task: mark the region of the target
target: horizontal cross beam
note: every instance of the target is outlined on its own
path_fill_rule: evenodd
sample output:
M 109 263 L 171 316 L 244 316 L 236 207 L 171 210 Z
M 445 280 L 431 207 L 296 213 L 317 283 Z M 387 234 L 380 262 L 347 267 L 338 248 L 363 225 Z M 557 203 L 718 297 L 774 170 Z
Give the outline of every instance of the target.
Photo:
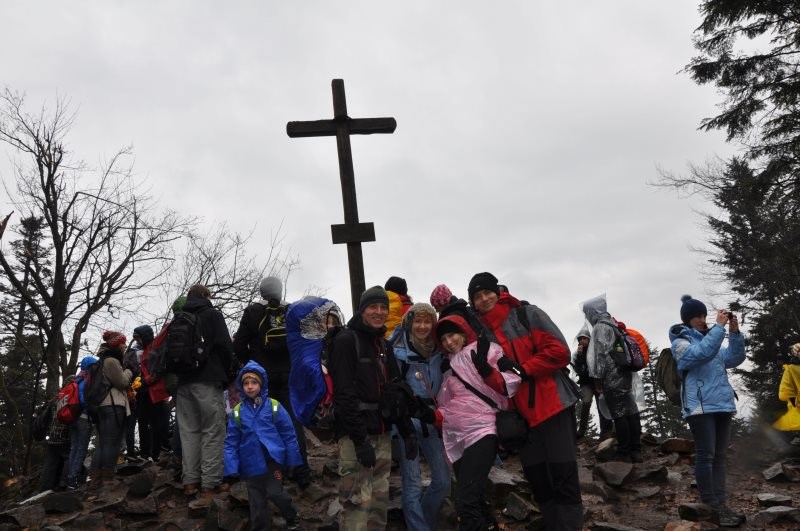
M 292 138 L 307 137 L 332 136 L 336 135 L 339 127 L 345 125 L 349 134 L 362 134 L 367 135 L 371 134 L 384 133 L 392 134 L 395 130 L 397 125 L 395 118 L 345 118 L 344 123 L 338 119 L 307 121 L 298 121 L 288 122 L 286 128 L 288 136 Z
M 376 241 L 374 225 L 371 221 L 367 223 L 347 224 L 341 224 L 331 225 L 332 240 L 334 244 L 365 242 Z

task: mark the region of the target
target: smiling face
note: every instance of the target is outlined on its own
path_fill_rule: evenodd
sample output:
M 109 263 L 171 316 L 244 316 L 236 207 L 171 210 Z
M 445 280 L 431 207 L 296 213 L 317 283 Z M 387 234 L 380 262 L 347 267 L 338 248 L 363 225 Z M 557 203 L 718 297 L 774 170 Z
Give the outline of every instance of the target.
M 478 290 L 473 296 L 473 304 L 477 311 L 482 315 L 487 313 L 493 309 L 498 300 L 498 294 L 490 290 Z
M 454 354 L 460 352 L 464 347 L 466 343 L 466 335 L 455 332 L 447 332 L 441 336 L 440 341 L 443 347 L 448 354 Z
M 389 309 L 387 304 L 381 303 L 374 303 L 368 305 L 362 312 L 362 321 L 368 326 L 376 329 L 384 326 L 388 316 Z
M 426 313 L 416 313 L 414 316 L 411 326 L 411 335 L 418 340 L 424 343 L 430 342 L 434 323 L 432 316 Z
M 689 322 L 689 326 L 694 329 L 704 333 L 708 331 L 708 325 L 706 320 L 707 316 L 702 314 L 701 316 L 697 316 L 692 318 Z
M 242 386 L 243 390 L 247 396 L 252 399 L 259 395 L 261 390 L 261 385 L 256 378 L 248 377 L 242 382 Z

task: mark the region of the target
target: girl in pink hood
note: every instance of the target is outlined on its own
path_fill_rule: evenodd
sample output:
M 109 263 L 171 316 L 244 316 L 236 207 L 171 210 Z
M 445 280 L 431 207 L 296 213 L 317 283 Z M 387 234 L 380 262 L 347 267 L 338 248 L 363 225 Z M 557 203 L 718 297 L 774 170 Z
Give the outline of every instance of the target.
M 459 521 L 459 530 L 479 530 L 492 529 L 496 522 L 486 508 L 484 497 L 486 482 L 498 449 L 495 421 L 496 410 L 467 387 L 471 387 L 493 400 L 500 409 L 508 409 L 509 403 L 508 398 L 514 395 L 520 383 L 520 377 L 512 372 L 500 372 L 497 367 L 497 361 L 504 356 L 502 348 L 484 337 L 477 338 L 475 333 L 461 316 L 448 316 L 437 322 L 436 337 L 450 361 L 450 370 L 446 375 L 437 399 L 442 421 L 442 437 L 448 459 L 452 464 L 457 480 L 455 499 L 455 506 Z

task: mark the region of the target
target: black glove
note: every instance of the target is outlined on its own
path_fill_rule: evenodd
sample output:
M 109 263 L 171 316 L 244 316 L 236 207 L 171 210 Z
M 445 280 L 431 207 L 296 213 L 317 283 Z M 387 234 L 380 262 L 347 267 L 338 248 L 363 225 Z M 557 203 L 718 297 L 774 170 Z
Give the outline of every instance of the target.
M 367 468 L 373 468 L 376 463 L 376 458 L 374 449 L 369 441 L 365 440 L 359 444 L 355 445 L 356 458 L 361 465 Z
M 434 408 L 424 406 L 419 409 L 417 417 L 419 419 L 423 422 L 427 424 L 435 424 L 436 417 Z
M 418 447 L 417 440 L 415 436 L 412 435 L 404 439 L 405 453 L 405 458 L 408 460 L 414 460 L 418 455 Z
M 477 344 L 477 350 L 471 350 L 471 358 L 473 363 L 481 377 L 484 378 L 488 377 L 492 372 L 492 367 L 488 364 L 487 357 L 489 349 L 489 341 L 483 333 L 478 337 Z
M 519 363 L 512 359 L 505 356 L 498 359 L 497 364 L 498 369 L 502 372 L 512 372 L 520 376 L 523 380 L 527 379 L 527 374 Z

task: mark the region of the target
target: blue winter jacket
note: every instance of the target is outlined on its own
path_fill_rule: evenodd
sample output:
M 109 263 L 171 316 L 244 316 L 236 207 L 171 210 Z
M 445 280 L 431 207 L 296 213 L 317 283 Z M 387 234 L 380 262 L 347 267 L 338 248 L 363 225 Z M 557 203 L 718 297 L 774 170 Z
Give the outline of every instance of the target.
M 397 363 L 404 378 L 416 396 L 420 397 L 432 406 L 434 401 L 433 397 L 437 396 L 442 384 L 443 379 L 441 370 L 442 356 L 438 350 L 434 350 L 427 360 L 411 349 L 407 333 L 403 326 L 398 326 L 388 340 L 392 346 Z M 417 419 L 412 420 L 418 429 L 421 422 Z M 417 373 L 421 374 L 421 379 L 418 379 Z
M 279 405 L 274 413 L 271 400 L 268 395 L 267 373 L 256 361 L 249 361 L 238 373 L 236 383 L 243 399 L 239 408 L 238 420 L 233 413 L 229 417 L 224 448 L 224 476 L 238 475 L 243 479 L 268 473 L 268 462 L 269 458 L 284 466 L 295 466 L 303 464 L 294 427 L 290 415 L 283 406 Z M 260 374 L 263 382 L 260 393 L 255 399 L 247 398 L 241 384 L 241 376 L 246 372 L 254 372 Z
M 728 412 L 736 412 L 734 391 L 728 380 L 727 369 L 737 367 L 745 360 L 744 336 L 741 332 L 729 334 L 728 347 L 723 348 L 722 344 L 725 337 L 725 327 L 717 325 L 712 326 L 705 335 L 694 329 L 681 324 L 675 324 L 669 331 L 672 354 L 676 361 L 678 370 L 683 379 L 683 387 L 681 395 L 683 417 L 707 413 Z

